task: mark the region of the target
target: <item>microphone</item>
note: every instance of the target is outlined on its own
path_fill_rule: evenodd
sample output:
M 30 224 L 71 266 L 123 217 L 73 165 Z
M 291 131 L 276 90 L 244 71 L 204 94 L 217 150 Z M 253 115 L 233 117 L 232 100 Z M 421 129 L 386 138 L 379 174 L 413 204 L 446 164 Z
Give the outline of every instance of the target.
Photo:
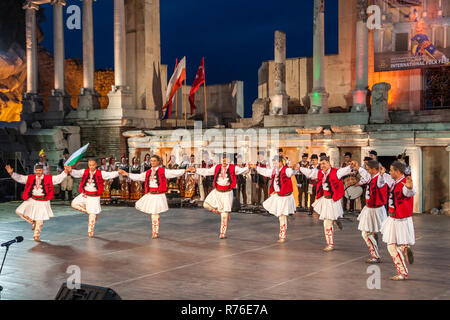
M 11 245 L 11 244 L 18 243 L 22 242 L 24 239 L 22 236 L 18 236 L 13 240 L 11 240 L 1 244 L 1 247 L 5 247 L 5 246 L 7 247 Z

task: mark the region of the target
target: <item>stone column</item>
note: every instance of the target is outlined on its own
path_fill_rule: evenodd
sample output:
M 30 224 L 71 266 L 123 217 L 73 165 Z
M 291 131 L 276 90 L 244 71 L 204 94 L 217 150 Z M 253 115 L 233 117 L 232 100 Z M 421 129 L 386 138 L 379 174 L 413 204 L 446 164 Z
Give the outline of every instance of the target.
M 39 10 L 39 6 L 28 0 L 23 7 L 26 12 L 26 45 L 27 67 L 27 88 L 23 98 L 22 120 L 31 120 L 31 114 L 35 112 L 43 112 L 42 98 L 38 92 L 38 78 L 37 41 L 37 36 L 36 11 Z
M 123 108 L 130 107 L 132 97 L 126 84 L 126 48 L 125 9 L 124 0 L 114 0 L 114 64 L 115 84 L 112 88 L 111 92 L 108 93 L 109 101 L 108 108 Z
M 64 35 L 63 12 L 63 8 L 66 4 L 66 0 L 52 0 L 53 8 L 53 24 L 54 46 L 54 89 L 49 97 L 50 105 L 49 112 L 54 112 L 59 113 L 61 120 L 64 116 L 64 113 L 68 113 L 71 109 L 70 100 L 70 96 L 66 93 L 65 86 L 65 54 Z
M 286 115 L 288 112 L 288 102 L 289 98 L 286 93 L 286 33 L 279 31 L 275 31 L 274 48 L 274 95 L 270 97 L 271 101 L 271 105 L 270 112 L 271 115 Z
M 425 18 L 427 17 L 427 0 L 423 0 L 423 8 L 422 17 Z
M 337 146 L 333 145 L 329 145 L 328 147 L 327 154 L 330 158 L 330 162 L 331 166 L 336 168 L 340 168 L 340 158 L 339 149 Z
M 356 24 L 356 88 L 352 91 L 353 97 L 353 105 L 351 111 L 354 112 L 367 112 L 367 107 L 366 102 L 368 82 L 368 29 L 366 23 L 367 19 L 367 15 L 366 11 L 368 6 L 368 0 L 358 0 L 357 6 L 358 14 L 358 20 Z
M 314 0 L 314 32 L 313 55 L 313 90 L 309 95 L 311 103 L 311 106 L 308 113 L 328 113 L 328 99 L 329 95 L 326 91 L 324 83 L 324 66 L 325 68 L 324 59 L 324 4 L 325 0 Z
M 446 148 L 446 151 L 449 152 L 448 159 L 449 157 L 449 165 L 448 188 L 448 195 L 446 201 L 443 206 L 444 215 L 445 214 L 448 216 L 450 216 L 450 146 L 449 144 Z
M 94 65 L 94 45 L 93 22 L 92 0 L 83 0 L 82 17 L 82 31 L 83 53 L 83 87 L 79 96 L 79 110 L 86 110 L 99 109 L 98 94 L 95 90 L 94 79 L 95 72 Z
M 438 5 L 438 17 L 442 17 L 443 15 L 443 11 L 442 0 L 439 0 Z
M 370 120 L 369 118 L 370 123 L 390 123 L 390 120 L 388 110 L 388 97 L 389 91 L 391 88 L 391 84 L 383 82 L 381 83 L 376 83 L 372 88 L 372 96 L 371 111 Z

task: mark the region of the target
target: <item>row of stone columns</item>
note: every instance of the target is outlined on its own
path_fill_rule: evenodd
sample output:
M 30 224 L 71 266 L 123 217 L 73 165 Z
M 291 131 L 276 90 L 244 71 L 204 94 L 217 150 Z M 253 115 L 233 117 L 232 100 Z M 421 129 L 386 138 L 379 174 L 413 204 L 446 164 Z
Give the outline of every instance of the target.
M 23 7 L 26 12 L 26 42 L 27 64 L 27 88 L 24 98 L 24 113 L 42 112 L 41 98 L 39 94 L 38 81 L 37 33 L 36 12 L 41 4 L 49 3 L 53 5 L 54 60 L 54 89 L 50 98 L 50 111 L 63 111 L 70 107 L 70 98 L 65 91 L 65 56 L 64 35 L 63 8 L 66 4 L 66 0 L 28 0 Z M 94 0 L 83 0 L 82 13 L 83 70 L 83 85 L 79 98 L 79 110 L 99 109 L 98 94 L 95 90 L 94 75 L 95 75 L 94 52 L 93 11 L 92 4 Z M 114 94 L 118 89 L 125 89 L 126 49 L 125 12 L 124 0 L 114 0 L 114 40 L 115 62 L 115 86 L 111 89 Z M 116 108 L 118 102 L 113 99 Z

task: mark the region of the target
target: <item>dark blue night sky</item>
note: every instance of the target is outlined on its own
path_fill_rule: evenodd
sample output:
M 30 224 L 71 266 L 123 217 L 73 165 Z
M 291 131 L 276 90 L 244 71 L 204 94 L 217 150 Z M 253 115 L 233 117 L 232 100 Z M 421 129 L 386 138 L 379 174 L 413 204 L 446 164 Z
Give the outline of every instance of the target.
M 245 101 L 246 117 L 251 117 L 251 104 L 257 96 L 257 71 L 263 61 L 274 59 L 273 39 L 275 30 L 285 31 L 287 35 L 287 58 L 294 57 L 312 56 L 313 0 L 198 0 L 194 1 L 180 0 L 161 0 L 161 45 L 162 63 L 169 66 L 169 78 L 173 70 L 176 58 L 187 57 L 187 70 L 188 84 L 194 79 L 201 57 L 205 57 L 206 78 L 207 84 L 217 84 L 240 80 L 245 82 Z M 113 68 L 113 0 L 97 0 L 94 4 L 95 69 Z M 325 32 L 326 36 L 326 54 L 338 53 L 338 0 L 326 0 Z M 66 57 L 82 58 L 82 30 L 70 30 L 65 27 Z M 45 35 L 43 45 L 53 52 L 52 29 L 52 11 L 50 5 L 43 5 L 44 11 L 47 18 L 41 25 Z M 69 5 L 78 5 L 81 10 L 82 3 L 78 0 L 68 0 L 64 12 L 65 22 L 68 16 L 66 10 Z

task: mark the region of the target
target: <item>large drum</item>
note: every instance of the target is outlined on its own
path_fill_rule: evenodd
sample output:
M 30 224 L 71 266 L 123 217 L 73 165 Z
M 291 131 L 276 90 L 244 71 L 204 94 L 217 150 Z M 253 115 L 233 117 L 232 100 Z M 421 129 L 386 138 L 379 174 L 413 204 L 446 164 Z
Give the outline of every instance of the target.
M 345 191 L 345 197 L 350 200 L 354 200 L 358 198 L 362 195 L 363 191 L 363 189 L 362 187 L 357 185 L 355 185 L 348 187 Z

